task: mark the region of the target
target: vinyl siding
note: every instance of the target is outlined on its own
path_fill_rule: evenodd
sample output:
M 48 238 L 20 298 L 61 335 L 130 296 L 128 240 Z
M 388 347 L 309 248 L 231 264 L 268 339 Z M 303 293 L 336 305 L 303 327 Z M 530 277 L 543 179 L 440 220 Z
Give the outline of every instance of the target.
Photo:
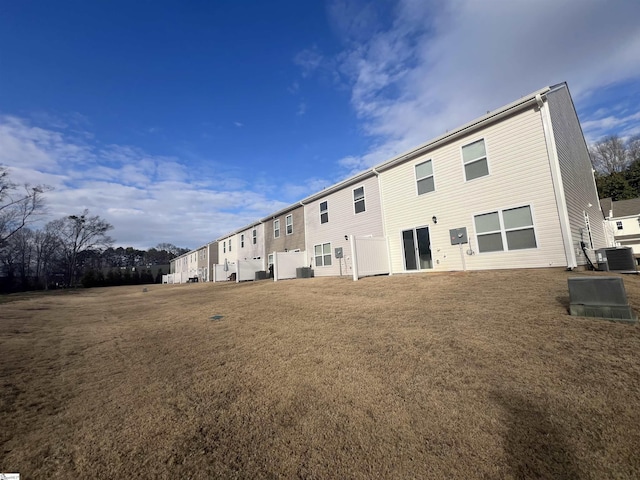
M 239 235 L 233 234 L 225 237 L 218 240 L 218 254 L 219 264 L 224 264 L 225 260 L 230 263 L 235 263 L 238 257 L 239 245 Z M 230 239 L 232 242 L 232 250 L 233 251 L 229 252 L 229 243 Z M 224 250 L 223 245 L 226 245 L 226 252 L 222 250 Z
M 340 265 L 334 255 L 336 247 L 343 247 L 342 275 L 352 275 L 352 256 L 349 241 L 345 239 L 345 235 L 366 236 L 364 235 L 383 236 L 383 230 L 381 212 L 380 197 L 377 176 L 373 175 L 343 188 L 324 197 L 318 198 L 305 205 L 304 214 L 306 225 L 306 248 L 308 263 L 314 270 L 315 276 L 336 276 L 340 274 Z M 314 259 L 314 245 L 331 243 L 332 265 L 316 267 Z M 353 190 L 364 185 L 365 193 L 365 211 L 355 215 L 353 195 Z M 320 203 L 328 201 L 329 222 L 324 224 L 320 224 Z
M 551 120 L 566 201 L 566 206 L 569 218 L 573 246 L 576 252 L 577 264 L 585 264 L 586 260 L 580 246 L 580 241 L 584 239 L 588 245 L 588 236 L 583 233 L 585 228 L 584 211 L 589 214 L 592 236 L 595 249 L 606 247 L 607 243 L 603 217 L 593 175 L 591 162 L 580 125 L 567 87 L 565 85 L 551 91 L 547 95 Z
M 292 251 L 298 249 L 305 251 L 305 225 L 304 208 L 302 206 L 284 213 L 269 220 L 265 221 L 265 252 L 269 254 L 275 252 L 283 252 L 286 250 Z M 292 214 L 293 222 L 293 234 L 286 235 L 286 217 Z M 273 223 L 277 218 L 280 222 L 280 236 L 274 239 L 273 230 Z
M 259 225 L 252 226 L 236 234 L 235 236 L 232 254 L 235 254 L 234 258 L 246 260 L 256 258 L 264 259 L 265 255 L 264 245 L 265 245 L 264 224 L 257 224 Z M 252 232 L 255 228 L 257 232 L 257 242 L 254 246 L 252 238 Z M 241 247 L 241 235 L 244 235 L 244 247 Z M 236 250 L 236 242 L 237 244 L 237 253 Z
M 449 230 L 466 226 L 470 244 L 463 246 L 463 251 L 472 250 L 472 255 L 464 254 L 466 269 L 487 269 L 541 267 L 566 265 L 545 140 L 540 112 L 533 108 L 528 108 L 434 149 L 380 173 L 380 183 L 382 192 L 386 235 L 389 241 L 393 273 L 405 272 L 403 247 L 401 235 L 403 230 L 425 226 L 429 227 L 434 270 L 459 270 L 463 268 L 459 247 L 450 243 Z M 479 253 L 475 234 L 474 215 L 525 205 L 531 206 L 536 236 L 537 248 L 502 252 Z M 466 182 L 461 147 L 484 137 L 490 175 Z M 429 159 L 433 161 L 435 192 L 417 195 L 414 165 Z M 432 220 L 433 216 L 437 217 L 437 225 Z

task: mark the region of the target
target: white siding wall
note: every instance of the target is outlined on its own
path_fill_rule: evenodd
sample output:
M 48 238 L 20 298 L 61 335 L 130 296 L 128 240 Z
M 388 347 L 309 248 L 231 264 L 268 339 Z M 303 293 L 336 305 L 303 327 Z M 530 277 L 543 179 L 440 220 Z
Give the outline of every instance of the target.
M 235 238 L 233 244 L 234 251 L 231 253 L 235 253 L 234 257 L 241 260 L 246 259 L 252 259 L 258 257 L 263 260 L 265 256 L 264 247 L 264 224 L 260 224 L 247 229 L 235 235 Z M 252 238 L 252 232 L 255 228 L 257 232 L 257 242 L 254 246 Z M 241 236 L 244 235 L 244 247 L 241 246 Z M 237 246 L 237 252 L 235 250 Z
M 373 175 L 366 179 L 311 202 L 305 206 L 306 241 L 307 265 L 311 265 L 315 276 L 328 276 L 340 274 L 340 265 L 334 255 L 335 247 L 342 247 L 344 254 L 342 261 L 342 275 L 352 275 L 352 256 L 348 238 L 345 241 L 345 235 L 364 236 L 383 236 L 383 230 L 379 190 L 377 177 Z M 332 262 L 331 266 L 316 266 L 314 260 L 314 245 L 331 243 L 331 250 Z M 365 193 L 365 211 L 355 215 L 353 195 L 353 190 L 364 185 Z M 320 203 L 328 201 L 329 223 L 320 224 Z
M 224 264 L 226 258 L 228 263 L 235 263 L 237 258 L 239 258 L 239 235 L 233 234 L 218 241 L 218 264 Z M 233 250 L 229 251 L 229 244 L 231 240 L 232 249 Z
M 450 245 L 449 229 L 466 227 L 471 244 L 463 246 L 464 252 L 471 248 L 476 254 L 465 256 L 466 269 L 485 269 L 564 266 L 566 263 L 540 112 L 530 108 L 435 149 L 419 157 L 382 172 L 380 176 L 380 187 L 383 195 L 385 228 L 389 242 L 393 273 L 405 271 L 401 231 L 422 226 L 429 226 L 434 270 L 459 270 L 463 268 L 459 247 Z M 525 205 L 531 205 L 538 248 L 503 252 L 478 253 L 474 224 L 474 215 Z M 466 182 L 460 147 L 481 138 L 485 139 L 490 175 Z M 419 196 L 416 188 L 415 165 L 432 158 L 436 190 Z M 437 217 L 437 224 L 433 224 L 432 216 Z

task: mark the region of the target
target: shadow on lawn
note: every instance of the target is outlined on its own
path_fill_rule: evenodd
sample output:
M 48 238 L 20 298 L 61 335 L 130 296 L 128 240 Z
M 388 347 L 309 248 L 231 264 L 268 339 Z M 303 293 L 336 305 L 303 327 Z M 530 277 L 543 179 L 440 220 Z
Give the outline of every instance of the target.
M 504 410 L 507 414 L 506 422 L 508 429 L 505 440 L 505 447 L 506 459 L 513 472 L 514 478 L 536 478 L 573 479 L 582 477 L 577 460 L 566 443 L 569 436 L 560 421 L 563 415 L 563 411 L 554 411 L 552 415 L 548 410 L 548 406 L 538 404 L 533 400 L 517 394 L 505 393 L 496 393 L 493 398 Z

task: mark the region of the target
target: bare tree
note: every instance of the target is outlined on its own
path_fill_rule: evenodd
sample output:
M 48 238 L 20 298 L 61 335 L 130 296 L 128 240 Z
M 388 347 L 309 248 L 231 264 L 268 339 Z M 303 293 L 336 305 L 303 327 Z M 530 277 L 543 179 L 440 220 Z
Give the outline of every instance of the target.
M 97 250 L 108 247 L 113 244 L 113 239 L 106 233 L 114 227 L 98 216 L 89 216 L 89 212 L 86 208 L 81 215 L 73 215 L 60 219 L 60 226 L 57 234 L 66 265 L 66 272 L 67 280 L 71 285 L 76 281 L 79 272 L 77 271 L 79 256 L 81 253 L 89 250 Z
M 44 211 L 43 194 L 51 188 L 43 185 L 33 186 L 26 184 L 21 188 L 16 184 L 10 181 L 8 169 L 4 166 L 0 166 L 0 247 L 12 236 L 40 214 Z
M 43 230 L 36 231 L 34 238 L 34 243 L 36 256 L 35 267 L 35 276 L 44 288 L 48 290 L 49 284 L 49 276 L 52 267 L 55 263 L 58 257 L 58 252 L 60 244 L 58 233 L 62 225 L 62 220 L 56 220 L 47 224 Z
M 632 146 L 616 135 L 612 135 L 604 138 L 590 147 L 589 151 L 594 169 L 601 175 L 609 175 L 624 172 L 629 166 L 633 160 L 628 149 Z

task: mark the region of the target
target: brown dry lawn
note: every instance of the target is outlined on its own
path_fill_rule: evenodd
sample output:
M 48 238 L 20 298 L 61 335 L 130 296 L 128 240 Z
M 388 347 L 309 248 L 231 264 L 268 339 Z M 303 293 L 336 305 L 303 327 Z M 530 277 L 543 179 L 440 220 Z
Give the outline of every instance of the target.
M 236 284 L 202 284 L 123 287 L 4 297 L 0 307 L 0 472 L 20 472 L 23 478 L 335 478 L 341 479 L 400 478 L 640 478 L 640 326 L 568 316 L 568 276 L 603 274 L 547 269 L 377 277 L 354 282 L 344 277 Z M 640 310 L 640 277 L 623 277 L 632 307 Z

